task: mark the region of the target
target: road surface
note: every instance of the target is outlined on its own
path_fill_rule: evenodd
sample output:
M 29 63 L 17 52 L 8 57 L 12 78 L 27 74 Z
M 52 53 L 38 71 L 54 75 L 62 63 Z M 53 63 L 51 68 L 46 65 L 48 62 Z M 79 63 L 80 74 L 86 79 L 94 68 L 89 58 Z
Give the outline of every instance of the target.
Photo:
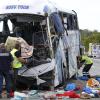
M 100 59 L 93 59 L 94 64 L 93 65 L 90 71 L 90 74 L 94 76 L 96 76 L 94 75 L 100 76 Z

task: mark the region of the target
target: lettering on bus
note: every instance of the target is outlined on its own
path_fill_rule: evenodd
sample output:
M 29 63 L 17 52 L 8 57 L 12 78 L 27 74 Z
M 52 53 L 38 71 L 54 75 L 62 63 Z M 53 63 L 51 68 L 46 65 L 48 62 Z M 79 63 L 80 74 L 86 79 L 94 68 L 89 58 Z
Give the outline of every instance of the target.
M 27 5 L 18 5 L 18 9 L 29 9 L 29 6 Z
M 17 7 L 17 5 L 8 5 L 7 4 L 6 9 L 16 9 Z
M 29 9 L 29 5 L 8 5 L 7 4 L 6 9 Z

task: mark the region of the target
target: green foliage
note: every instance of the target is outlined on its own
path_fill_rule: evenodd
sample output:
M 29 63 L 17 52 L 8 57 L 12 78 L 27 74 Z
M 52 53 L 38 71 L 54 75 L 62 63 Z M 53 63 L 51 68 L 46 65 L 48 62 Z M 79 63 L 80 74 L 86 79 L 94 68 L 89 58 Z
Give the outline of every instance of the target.
M 85 30 L 80 30 L 81 34 L 81 41 L 83 46 L 84 44 L 86 51 L 88 51 L 89 43 L 100 43 L 100 32 L 96 31 L 97 30 L 93 31 Z

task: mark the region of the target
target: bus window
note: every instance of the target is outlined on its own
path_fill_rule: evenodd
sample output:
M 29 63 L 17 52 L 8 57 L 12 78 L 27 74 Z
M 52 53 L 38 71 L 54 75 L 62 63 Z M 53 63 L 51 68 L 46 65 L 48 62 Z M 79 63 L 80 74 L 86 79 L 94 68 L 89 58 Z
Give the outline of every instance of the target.
M 68 26 L 68 30 L 72 30 L 73 28 L 73 24 L 72 15 L 69 15 L 67 20 L 68 24 L 67 22 Z
M 13 27 L 11 26 L 13 26 L 10 20 L 8 20 L 8 24 L 10 32 L 11 34 L 13 31 Z
M 0 24 L 0 34 L 2 32 L 3 26 L 3 21 L 1 21 Z
M 47 36 L 45 28 L 45 22 L 39 23 L 41 22 L 34 22 L 33 31 L 34 29 L 33 40 L 33 44 L 36 46 L 43 45 L 41 46 L 45 45 L 46 41 L 47 43 L 46 39 L 47 41 Z M 37 40 L 37 38 L 38 38 L 38 39 Z M 47 44 L 46 43 L 46 45 L 47 45 Z
M 73 30 L 78 29 L 77 18 L 77 16 L 73 15 L 69 15 L 67 20 L 68 24 L 67 22 L 68 28 L 66 29 L 70 30 Z
M 74 29 L 78 29 L 78 27 L 77 16 L 74 15 L 73 17 L 74 23 Z
M 68 29 L 67 28 L 67 18 L 64 17 L 64 28 Z
M 8 24 L 8 20 L 6 19 L 4 19 L 3 22 L 3 27 L 2 34 L 5 35 L 10 35 L 10 32 Z

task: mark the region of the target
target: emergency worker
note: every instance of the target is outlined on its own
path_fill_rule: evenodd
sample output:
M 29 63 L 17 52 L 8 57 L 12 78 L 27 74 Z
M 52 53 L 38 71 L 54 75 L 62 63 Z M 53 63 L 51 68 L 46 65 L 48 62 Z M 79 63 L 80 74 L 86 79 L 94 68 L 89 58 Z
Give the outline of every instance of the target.
M 21 55 L 21 46 L 19 42 L 18 41 L 15 45 L 15 48 L 12 49 L 11 53 L 13 57 L 13 59 L 14 59 L 12 63 L 12 67 L 14 71 L 14 83 L 15 87 L 14 85 L 14 90 L 16 90 L 16 82 L 18 74 L 18 70 L 22 67 L 23 67 L 23 65 L 27 63 L 27 60 L 22 58 Z
M 82 72 L 83 74 L 83 76 L 88 76 L 86 77 L 90 78 L 90 76 L 89 72 L 93 64 L 93 60 L 89 57 L 87 55 L 83 55 L 79 57 L 80 63 L 80 68 L 84 63 L 84 67 Z
M 10 73 L 11 69 L 11 63 L 13 60 L 13 58 L 11 54 L 9 54 L 11 53 L 7 51 L 3 42 L 1 45 L 0 43 L 0 98 L 2 98 L 2 94 L 3 82 L 3 76 L 5 78 L 6 86 L 7 94 L 7 98 L 10 98 L 11 84 L 11 80 L 10 75 L 11 77 Z

